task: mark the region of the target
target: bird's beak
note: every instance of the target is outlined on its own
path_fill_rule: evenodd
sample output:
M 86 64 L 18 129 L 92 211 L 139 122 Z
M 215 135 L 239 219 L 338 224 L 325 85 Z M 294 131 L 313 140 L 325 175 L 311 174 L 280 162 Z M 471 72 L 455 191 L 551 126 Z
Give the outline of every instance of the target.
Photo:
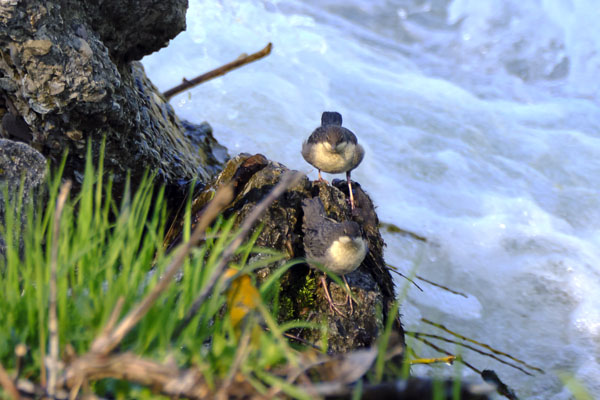
M 340 152 L 344 150 L 347 145 L 347 142 L 339 142 L 336 146 L 335 148 L 337 152 Z
M 339 239 L 340 242 L 344 244 L 346 244 L 352 241 L 352 239 L 348 236 L 341 236 Z

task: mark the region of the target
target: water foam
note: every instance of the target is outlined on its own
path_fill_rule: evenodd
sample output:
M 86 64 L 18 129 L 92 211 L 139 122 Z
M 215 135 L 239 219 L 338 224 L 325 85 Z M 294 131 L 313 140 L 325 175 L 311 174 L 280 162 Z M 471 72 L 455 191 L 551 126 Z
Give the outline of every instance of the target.
M 428 238 L 427 245 L 408 236 L 386 233 L 386 259 L 407 274 L 417 264 L 419 275 L 466 294 L 466 298 L 418 281 L 424 292 L 411 285 L 402 311 L 405 325 L 411 330 L 433 330 L 419 322 L 424 316 L 544 368 L 548 373 L 533 378 L 466 350 L 465 357 L 477 367 L 493 369 L 524 398 L 564 400 L 569 396 L 561 382 L 561 374 L 577 378 L 599 398 L 600 354 L 597 344 L 600 339 L 600 180 L 600 108 L 596 102 L 600 36 L 594 17 L 598 12 L 592 0 L 483 2 L 463 0 L 430 3 L 418 1 L 291 1 L 251 2 L 190 1 L 187 29 L 164 50 L 143 60 L 150 77 L 162 90 L 234 59 L 239 53 L 256 51 L 272 40 L 274 52 L 268 57 L 171 99 L 179 116 L 197 122 L 206 119 L 213 125 L 216 137 L 232 151 L 258 152 L 316 178 L 316 173 L 300 156 L 301 143 L 318 123 L 323 110 L 341 111 L 345 126 L 355 131 L 366 150 L 366 158 L 352 176 L 373 196 L 381 219 Z

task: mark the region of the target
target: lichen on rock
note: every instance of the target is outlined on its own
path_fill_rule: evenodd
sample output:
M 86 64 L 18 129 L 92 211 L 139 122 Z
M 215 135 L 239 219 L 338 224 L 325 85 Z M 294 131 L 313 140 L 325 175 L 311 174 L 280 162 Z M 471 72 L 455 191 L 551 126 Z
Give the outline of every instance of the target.
M 140 0 L 89 2 L 62 0 L 46 1 L 38 0 L 18 1 L 3 1 L 0 5 L 0 85 L 0 114 L 10 113 L 12 119 L 24 122 L 30 132 L 30 138 L 18 138 L 37 149 L 52 163 L 58 163 L 67 149 L 69 154 L 65 172 L 77 184 L 82 171 L 87 142 L 92 142 L 94 158 L 98 156 L 101 141 L 106 140 L 105 166 L 114 176 L 115 190 L 120 192 L 129 174 L 135 183 L 147 170 L 155 171 L 159 181 L 171 185 L 193 180 L 204 182 L 220 169 L 227 155 L 221 148 L 213 155 L 213 147 L 219 148 L 209 129 L 204 129 L 203 140 L 191 140 L 187 132 L 198 132 L 198 128 L 181 122 L 155 86 L 147 78 L 141 64 L 136 60 L 164 46 L 185 27 L 186 0 Z

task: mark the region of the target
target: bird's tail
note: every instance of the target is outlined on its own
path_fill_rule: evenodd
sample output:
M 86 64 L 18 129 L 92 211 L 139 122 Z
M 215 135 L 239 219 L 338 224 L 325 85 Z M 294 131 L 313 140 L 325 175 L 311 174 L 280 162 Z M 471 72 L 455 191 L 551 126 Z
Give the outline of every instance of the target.
M 342 117 L 340 113 L 336 112 L 324 112 L 323 111 L 321 120 L 322 126 L 330 125 L 334 125 L 341 126 L 342 124 Z
M 302 201 L 302 207 L 304 215 L 303 219 L 303 223 L 304 227 L 309 229 L 313 229 L 319 226 L 325 216 L 325 211 L 324 206 L 322 202 L 318 196 L 313 198 L 309 198 Z

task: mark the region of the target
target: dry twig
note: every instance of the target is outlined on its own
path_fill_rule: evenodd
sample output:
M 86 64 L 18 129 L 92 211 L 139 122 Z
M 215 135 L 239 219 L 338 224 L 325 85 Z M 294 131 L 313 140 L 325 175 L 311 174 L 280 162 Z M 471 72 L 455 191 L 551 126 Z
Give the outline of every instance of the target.
M 410 282 L 418 289 L 422 292 L 423 292 L 423 289 L 412 279 L 408 277 L 399 271 L 398 268 L 388 263 L 386 263 L 386 266 L 389 270 L 390 271 L 404 278 Z
M 203 235 L 205 230 L 221 211 L 223 208 L 231 202 L 233 192 L 231 186 L 228 185 L 219 189 L 213 199 L 207 206 L 201 218 L 191 236 L 189 241 L 187 242 L 178 249 L 176 255 L 167 268 L 162 278 L 147 296 L 125 316 L 116 328 L 109 333 L 96 338 L 92 344 L 91 351 L 105 355 L 109 353 L 120 343 L 123 338 L 137 323 L 146 313 L 171 282 L 172 278 L 178 271 L 186 258 L 194 246 L 199 242 Z
M 411 365 L 424 364 L 434 364 L 438 363 L 453 364 L 457 357 L 455 356 L 443 356 L 445 357 L 425 358 L 420 358 L 411 360 L 410 363 Z
M 178 325 L 174 331 L 172 338 L 174 341 L 181 334 L 194 317 L 204 301 L 212 291 L 212 289 L 224 270 L 231 257 L 233 256 L 236 250 L 242 243 L 254 224 L 262 215 L 271 204 L 274 201 L 288 188 L 294 185 L 304 175 L 299 172 L 290 172 L 285 175 L 267 196 L 259 203 L 254 208 L 248 216 L 244 220 L 236 237 L 224 251 L 220 258 L 219 264 L 214 269 L 206 284 L 203 288 L 201 292 L 196 298 L 182 321 Z
M 50 272 L 49 295 L 49 314 L 48 318 L 49 340 L 49 358 L 46 363 L 48 370 L 48 381 L 47 390 L 50 397 L 54 396 L 56 389 L 56 385 L 59 373 L 59 342 L 57 312 L 57 290 L 58 250 L 60 230 L 60 221 L 66 200 L 71 187 L 71 181 L 67 180 L 61 187 L 59 194 L 57 198 L 53 222 L 53 238 L 51 252 Z
M 421 318 L 422 321 L 426 323 L 444 331 L 458 338 L 472 343 L 485 348 L 496 354 L 506 357 L 531 369 L 544 374 L 544 371 L 541 369 L 531 365 L 504 352 L 495 349 L 488 345 L 466 337 L 454 332 L 446 327 L 442 324 L 436 323 L 424 318 Z
M 454 354 L 436 345 L 422 337 L 415 337 L 415 338 L 423 343 L 428 346 L 439 352 L 447 355 L 448 356 L 453 356 L 454 358 Z M 472 365 L 461 358 L 458 358 L 457 360 L 478 374 L 481 374 L 481 370 L 478 369 Z
M 0 363 L 0 386 L 12 397 L 17 400 L 19 400 L 20 396 L 18 391 L 14 383 L 10 378 L 4 367 Z
M 457 344 L 463 347 L 476 352 L 480 354 L 494 359 L 499 362 L 509 366 L 518 370 L 529 376 L 533 376 L 533 374 L 514 364 L 501 359 L 492 353 L 484 352 L 477 348 L 456 340 L 449 339 L 439 335 L 417 332 L 404 331 L 406 335 L 411 335 L 416 338 L 423 337 L 427 337 L 435 339 L 444 341 L 448 343 Z
M 433 286 L 435 286 L 454 294 L 459 295 L 465 298 L 469 298 L 468 297 L 467 295 L 463 293 L 449 288 L 440 284 L 434 282 L 428 279 L 422 277 L 416 274 L 416 278 L 429 284 Z
M 179 93 L 180 93 L 199 84 L 209 80 L 223 75 L 234 69 L 238 68 L 244 65 L 264 57 L 271 53 L 272 44 L 268 42 L 267 46 L 258 52 L 248 55 L 239 57 L 235 60 L 218 68 L 205 73 L 193 79 L 189 80 L 184 78 L 181 84 L 164 92 L 163 94 L 167 100 Z
M 106 356 L 96 353 L 88 353 L 74 361 L 69 367 L 64 383 L 71 388 L 81 380 L 97 380 L 107 378 L 123 379 L 153 388 L 168 396 L 176 397 L 180 396 L 193 399 L 207 398 L 211 390 L 204 380 L 200 371 L 195 368 L 181 370 L 169 364 L 163 364 L 142 358 L 130 352 Z

